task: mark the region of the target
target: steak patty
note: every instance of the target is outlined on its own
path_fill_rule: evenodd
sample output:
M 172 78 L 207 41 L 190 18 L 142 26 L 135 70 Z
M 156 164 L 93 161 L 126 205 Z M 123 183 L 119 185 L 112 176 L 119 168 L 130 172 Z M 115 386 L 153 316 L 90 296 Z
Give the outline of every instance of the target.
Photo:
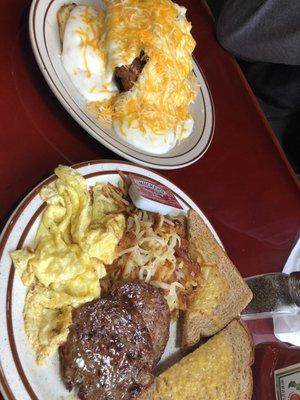
M 155 354 L 155 361 L 158 362 L 162 355 L 169 337 L 170 311 L 168 305 L 159 289 L 144 282 L 137 280 L 131 281 L 119 284 L 112 292 L 112 296 L 118 297 L 122 296 L 130 299 L 134 306 L 140 313 L 147 328 L 150 334 Z
M 136 82 L 145 65 L 148 60 L 148 58 L 142 50 L 138 58 L 137 56 L 130 65 L 123 66 L 115 68 L 115 75 L 121 91 L 126 91 L 130 90 L 133 86 L 134 82 Z
M 152 371 L 166 344 L 170 319 L 169 311 L 165 309 L 167 305 L 160 291 L 147 284 L 137 281 L 133 281 L 118 285 L 107 298 L 98 299 L 83 305 L 74 311 L 73 320 L 66 343 L 60 347 L 60 355 L 62 379 L 68 390 L 78 385 L 78 397 L 83 400 L 123 400 L 136 399 L 153 381 Z M 163 336 L 161 331 L 165 332 Z

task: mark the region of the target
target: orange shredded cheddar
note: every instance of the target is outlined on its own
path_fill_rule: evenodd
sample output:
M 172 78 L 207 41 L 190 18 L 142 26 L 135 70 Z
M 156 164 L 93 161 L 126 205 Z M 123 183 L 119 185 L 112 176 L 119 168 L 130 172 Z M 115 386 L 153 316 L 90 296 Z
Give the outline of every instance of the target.
M 103 27 L 103 34 L 99 43 L 106 52 L 106 66 L 107 70 L 113 71 L 116 66 L 129 65 L 143 50 L 149 59 L 133 88 L 129 91 L 120 93 L 107 101 L 94 103 L 90 108 L 97 112 L 98 117 L 106 121 L 113 120 L 118 126 L 122 133 L 124 127 L 138 128 L 143 135 L 149 130 L 158 135 L 164 135 L 169 131 L 175 132 L 177 140 L 183 139 L 186 131 L 185 124 L 187 120 L 191 118 L 188 108 L 189 104 L 195 100 L 197 89 L 192 74 L 192 52 L 195 46 L 195 42 L 190 32 L 192 26 L 186 19 L 185 14 L 186 10 L 169 0 L 105 0 L 105 13 L 100 12 L 98 17 L 102 19 Z M 90 21 L 87 14 L 85 20 Z M 90 46 L 97 46 L 95 42 Z

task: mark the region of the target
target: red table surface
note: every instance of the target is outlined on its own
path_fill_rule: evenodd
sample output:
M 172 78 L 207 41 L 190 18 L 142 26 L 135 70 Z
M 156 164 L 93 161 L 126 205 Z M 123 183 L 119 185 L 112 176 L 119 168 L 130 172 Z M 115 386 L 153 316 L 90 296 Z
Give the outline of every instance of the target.
M 236 62 L 218 44 L 215 37 L 213 20 L 205 3 L 198 0 L 185 0 L 184 4 L 188 10 L 188 17 L 193 23 L 193 34 L 197 42 L 195 55 L 204 73 L 211 91 L 215 109 L 215 133 L 212 143 L 205 155 L 190 167 L 173 171 L 160 171 L 164 175 L 172 180 L 194 199 L 210 220 L 220 236 L 228 253 L 241 272 L 245 276 L 281 270 L 296 240 L 300 219 L 299 185 L 275 137 L 244 78 Z M 43 179 L 47 177 L 59 163 L 69 164 L 96 159 L 120 159 L 86 133 L 67 113 L 49 89 L 37 66 L 30 45 L 27 25 L 30 0 L 0 0 L 1 62 L 0 66 L 1 88 L 0 205 L 0 222 L 2 227 L 10 214 L 24 195 Z M 272 322 L 268 320 L 249 324 L 256 343 L 272 338 Z

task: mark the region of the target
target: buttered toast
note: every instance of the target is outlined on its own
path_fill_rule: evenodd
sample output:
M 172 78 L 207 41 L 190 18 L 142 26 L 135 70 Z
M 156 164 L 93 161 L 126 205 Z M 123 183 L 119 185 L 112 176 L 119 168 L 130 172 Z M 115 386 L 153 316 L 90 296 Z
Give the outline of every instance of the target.
M 233 320 L 227 327 L 210 339 L 203 345 L 185 357 L 166 371 L 156 378 L 154 383 L 148 392 L 143 395 L 140 399 L 147 400 L 250 400 L 252 396 L 253 385 L 251 367 L 253 360 L 252 339 L 245 324 L 239 320 Z
M 213 235 L 197 212 L 190 210 L 188 216 L 189 246 L 189 254 L 192 260 L 198 262 L 201 268 L 203 278 L 202 283 L 198 286 L 190 300 L 184 316 L 183 323 L 182 346 L 191 346 L 197 343 L 202 336 L 206 337 L 211 336 L 219 331 L 231 321 L 236 318 L 252 299 L 252 293 L 222 247 L 218 244 Z

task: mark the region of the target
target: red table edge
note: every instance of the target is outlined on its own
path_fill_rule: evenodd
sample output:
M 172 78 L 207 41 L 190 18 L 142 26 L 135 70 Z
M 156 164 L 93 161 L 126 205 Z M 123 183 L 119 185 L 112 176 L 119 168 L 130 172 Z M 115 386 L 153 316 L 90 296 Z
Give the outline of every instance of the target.
M 288 160 L 286 155 L 277 137 L 267 119 L 259 103 L 248 82 L 239 65 L 235 59 L 232 60 L 236 66 L 237 71 L 247 90 L 255 106 L 257 111 L 260 115 L 260 117 L 266 128 L 276 148 L 280 155 L 282 160 L 285 164 L 296 186 L 300 191 L 300 184 L 298 179 L 291 165 Z

